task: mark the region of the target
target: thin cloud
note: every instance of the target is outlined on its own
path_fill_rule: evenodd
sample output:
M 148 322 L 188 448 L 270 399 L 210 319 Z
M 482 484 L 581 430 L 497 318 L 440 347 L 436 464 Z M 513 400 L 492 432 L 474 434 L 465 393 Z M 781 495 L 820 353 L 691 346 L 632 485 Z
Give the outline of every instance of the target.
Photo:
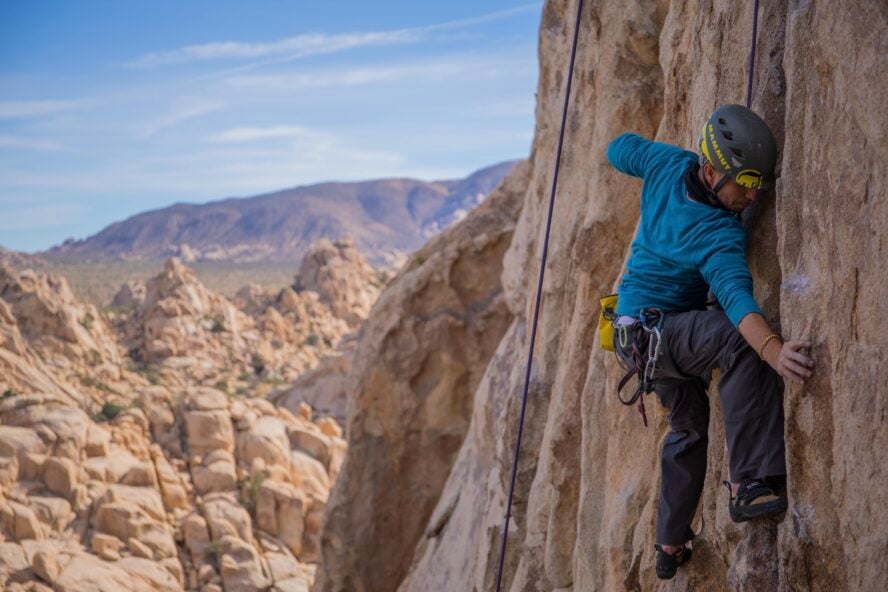
M 5 135 L 0 135 L 0 148 L 6 148 L 41 151 L 60 151 L 66 148 L 62 145 L 53 141 L 27 138 Z
M 328 70 L 308 72 L 297 72 L 262 75 L 243 75 L 226 78 L 221 82 L 232 87 L 256 89 L 260 88 L 266 91 L 289 91 L 325 87 L 345 87 L 413 80 L 433 81 L 444 80 L 468 74 L 475 76 L 488 77 L 507 74 L 521 68 L 532 67 L 532 63 L 515 59 L 491 58 L 472 56 L 462 56 L 458 58 L 432 60 L 407 64 L 391 65 L 382 65 L 333 71 Z
M 336 139 L 331 134 L 302 127 L 281 125 L 268 127 L 242 127 L 230 129 L 210 136 L 208 141 L 214 143 L 240 143 L 272 139 L 323 140 L 330 141 Z
M 0 118 L 21 118 L 39 116 L 74 109 L 79 105 L 79 101 L 39 100 L 33 101 L 0 101 Z
M 372 45 L 388 45 L 416 41 L 418 35 L 408 30 L 394 31 L 330 35 L 322 33 L 309 33 L 268 43 L 223 42 L 189 46 L 170 51 L 153 53 L 142 56 L 125 65 L 134 68 L 148 68 L 199 61 L 226 59 L 250 59 L 287 53 L 293 59 Z
M 169 112 L 143 125 L 139 133 L 140 137 L 149 137 L 155 135 L 160 132 L 175 126 L 185 121 L 196 118 L 221 109 L 224 107 L 223 103 L 214 101 L 191 101 L 183 104 Z
M 209 137 L 208 142 L 226 145 L 236 145 L 245 144 L 249 147 L 233 152 L 215 153 L 215 160 L 227 160 L 232 162 L 227 172 L 231 173 L 238 167 L 246 166 L 251 168 L 251 162 L 260 162 L 267 166 L 277 161 L 282 169 L 292 170 L 299 168 L 306 172 L 337 162 L 347 168 L 369 163 L 381 166 L 400 165 L 404 160 L 402 155 L 392 151 L 375 149 L 362 149 L 352 141 L 325 131 L 306 128 L 299 126 L 280 125 L 265 127 L 239 127 L 220 132 Z M 284 140 L 287 148 L 277 148 L 266 154 L 256 149 L 258 143 Z M 298 155 L 298 162 L 293 160 L 293 154 Z
M 123 65 L 132 68 L 145 69 L 177 64 L 224 59 L 252 59 L 270 57 L 277 58 L 245 66 L 249 68 L 298 59 L 314 55 L 333 53 L 362 47 L 414 43 L 426 40 L 431 32 L 463 28 L 508 19 L 540 8 L 541 3 L 535 2 L 475 17 L 424 26 L 384 31 L 354 32 L 340 34 L 308 33 L 269 42 L 254 43 L 231 41 L 187 46 L 171 50 L 147 53 Z

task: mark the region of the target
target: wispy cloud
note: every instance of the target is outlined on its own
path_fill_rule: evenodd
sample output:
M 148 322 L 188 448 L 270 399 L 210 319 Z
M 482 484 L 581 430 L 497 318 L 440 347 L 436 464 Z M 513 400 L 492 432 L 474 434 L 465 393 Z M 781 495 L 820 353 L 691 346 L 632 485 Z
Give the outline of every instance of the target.
M 455 75 L 468 69 L 471 65 L 456 63 L 442 63 L 427 66 L 404 66 L 372 67 L 351 69 L 338 72 L 308 72 L 266 75 L 252 75 L 232 77 L 225 80 L 226 84 L 237 87 L 258 87 L 269 90 L 295 90 L 307 88 L 353 86 L 377 83 L 392 82 L 414 77 L 431 78 L 442 78 L 448 74 Z
M 416 41 L 418 36 L 416 32 L 408 30 L 330 35 L 322 33 L 310 33 L 266 43 L 221 42 L 199 45 L 188 46 L 174 50 L 147 54 L 125 65 L 135 68 L 150 68 L 159 66 L 199 61 L 226 59 L 247 59 L 286 54 L 292 59 L 333 52 L 370 45 L 388 45 Z
M 276 139 L 319 140 L 332 140 L 336 137 L 328 133 L 299 126 L 280 125 L 268 127 L 240 127 L 227 130 L 210 136 L 209 141 L 215 143 L 240 143 L 261 140 Z
M 324 87 L 343 87 L 396 82 L 406 80 L 421 81 L 438 81 L 468 74 L 478 77 L 486 77 L 507 75 L 515 69 L 532 66 L 532 64 L 516 59 L 497 57 L 484 57 L 463 55 L 451 58 L 430 60 L 406 64 L 380 65 L 331 71 L 330 70 L 259 75 L 239 75 L 226 78 L 222 82 L 229 86 L 255 89 L 260 88 L 266 91 L 288 91 Z
M 65 149 L 63 145 L 53 141 L 20 137 L 5 135 L 0 135 L 0 148 L 6 148 L 30 150 L 43 151 L 59 151 Z
M 252 42 L 228 41 L 186 46 L 171 50 L 148 53 L 124 64 L 132 68 L 155 68 L 161 66 L 213 60 L 238 59 L 277 58 L 272 60 L 250 65 L 250 67 L 299 59 L 314 55 L 331 53 L 368 46 L 381 46 L 421 42 L 437 31 L 459 29 L 510 18 L 532 11 L 539 10 L 541 3 L 535 2 L 475 17 L 418 27 L 379 31 L 330 34 L 318 32 L 308 33 L 269 42 Z
M 223 158 L 229 161 L 242 163 L 259 161 L 269 164 L 276 161 L 283 170 L 298 168 L 308 171 L 312 167 L 329 166 L 331 162 L 346 166 L 360 164 L 371 164 L 385 166 L 397 165 L 403 162 L 403 156 L 395 152 L 377 149 L 360 148 L 353 141 L 329 132 L 300 126 L 284 125 L 263 127 L 241 127 L 229 129 L 208 137 L 209 142 L 224 145 L 248 144 L 250 148 L 237 154 L 231 153 L 217 154 L 217 158 Z M 263 156 L 254 145 L 270 141 L 285 142 Z
M 185 121 L 199 117 L 224 108 L 224 103 L 218 101 L 202 100 L 187 100 L 182 103 L 170 111 L 144 124 L 139 131 L 140 137 L 150 137 L 162 131 L 175 126 Z
M 31 117 L 69 110 L 76 108 L 80 103 L 79 101 L 39 100 L 31 101 L 0 101 L 0 118 L 18 118 Z

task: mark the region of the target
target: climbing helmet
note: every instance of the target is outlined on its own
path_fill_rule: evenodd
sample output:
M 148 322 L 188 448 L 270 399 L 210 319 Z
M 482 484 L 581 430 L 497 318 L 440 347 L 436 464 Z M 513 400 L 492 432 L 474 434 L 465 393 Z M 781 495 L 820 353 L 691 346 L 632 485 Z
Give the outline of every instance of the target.
M 765 122 L 751 110 L 741 105 L 727 104 L 719 107 L 712 113 L 705 123 L 699 139 L 699 146 L 703 156 L 714 168 L 731 178 L 740 186 L 755 189 L 770 189 L 774 184 L 777 153 L 777 147 L 773 135 Z

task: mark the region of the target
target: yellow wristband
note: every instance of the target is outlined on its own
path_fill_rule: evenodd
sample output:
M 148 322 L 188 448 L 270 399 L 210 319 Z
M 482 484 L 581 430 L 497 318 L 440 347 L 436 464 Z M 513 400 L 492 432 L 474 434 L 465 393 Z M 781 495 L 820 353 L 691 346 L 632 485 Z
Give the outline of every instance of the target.
M 758 353 L 760 359 L 763 359 L 763 354 L 764 350 L 770 341 L 780 337 L 776 334 L 769 334 L 764 340 L 759 348 Z

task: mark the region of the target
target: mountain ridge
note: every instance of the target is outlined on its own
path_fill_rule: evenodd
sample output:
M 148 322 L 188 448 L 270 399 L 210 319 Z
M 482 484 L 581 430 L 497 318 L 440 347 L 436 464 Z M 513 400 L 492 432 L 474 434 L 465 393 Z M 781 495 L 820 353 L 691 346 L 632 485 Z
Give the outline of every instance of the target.
M 390 264 L 423 244 L 428 238 L 462 217 L 488 194 L 514 166 L 517 161 L 506 161 L 476 171 L 462 179 L 426 181 L 404 177 L 352 182 L 329 181 L 245 197 L 231 197 L 198 204 L 183 202 L 139 213 L 107 226 L 96 234 L 80 240 L 70 239 L 38 254 L 54 260 L 93 259 L 154 260 L 176 255 L 184 260 L 272 261 L 299 259 L 312 242 L 321 238 L 335 239 L 342 235 L 351 235 L 360 249 L 374 265 Z

